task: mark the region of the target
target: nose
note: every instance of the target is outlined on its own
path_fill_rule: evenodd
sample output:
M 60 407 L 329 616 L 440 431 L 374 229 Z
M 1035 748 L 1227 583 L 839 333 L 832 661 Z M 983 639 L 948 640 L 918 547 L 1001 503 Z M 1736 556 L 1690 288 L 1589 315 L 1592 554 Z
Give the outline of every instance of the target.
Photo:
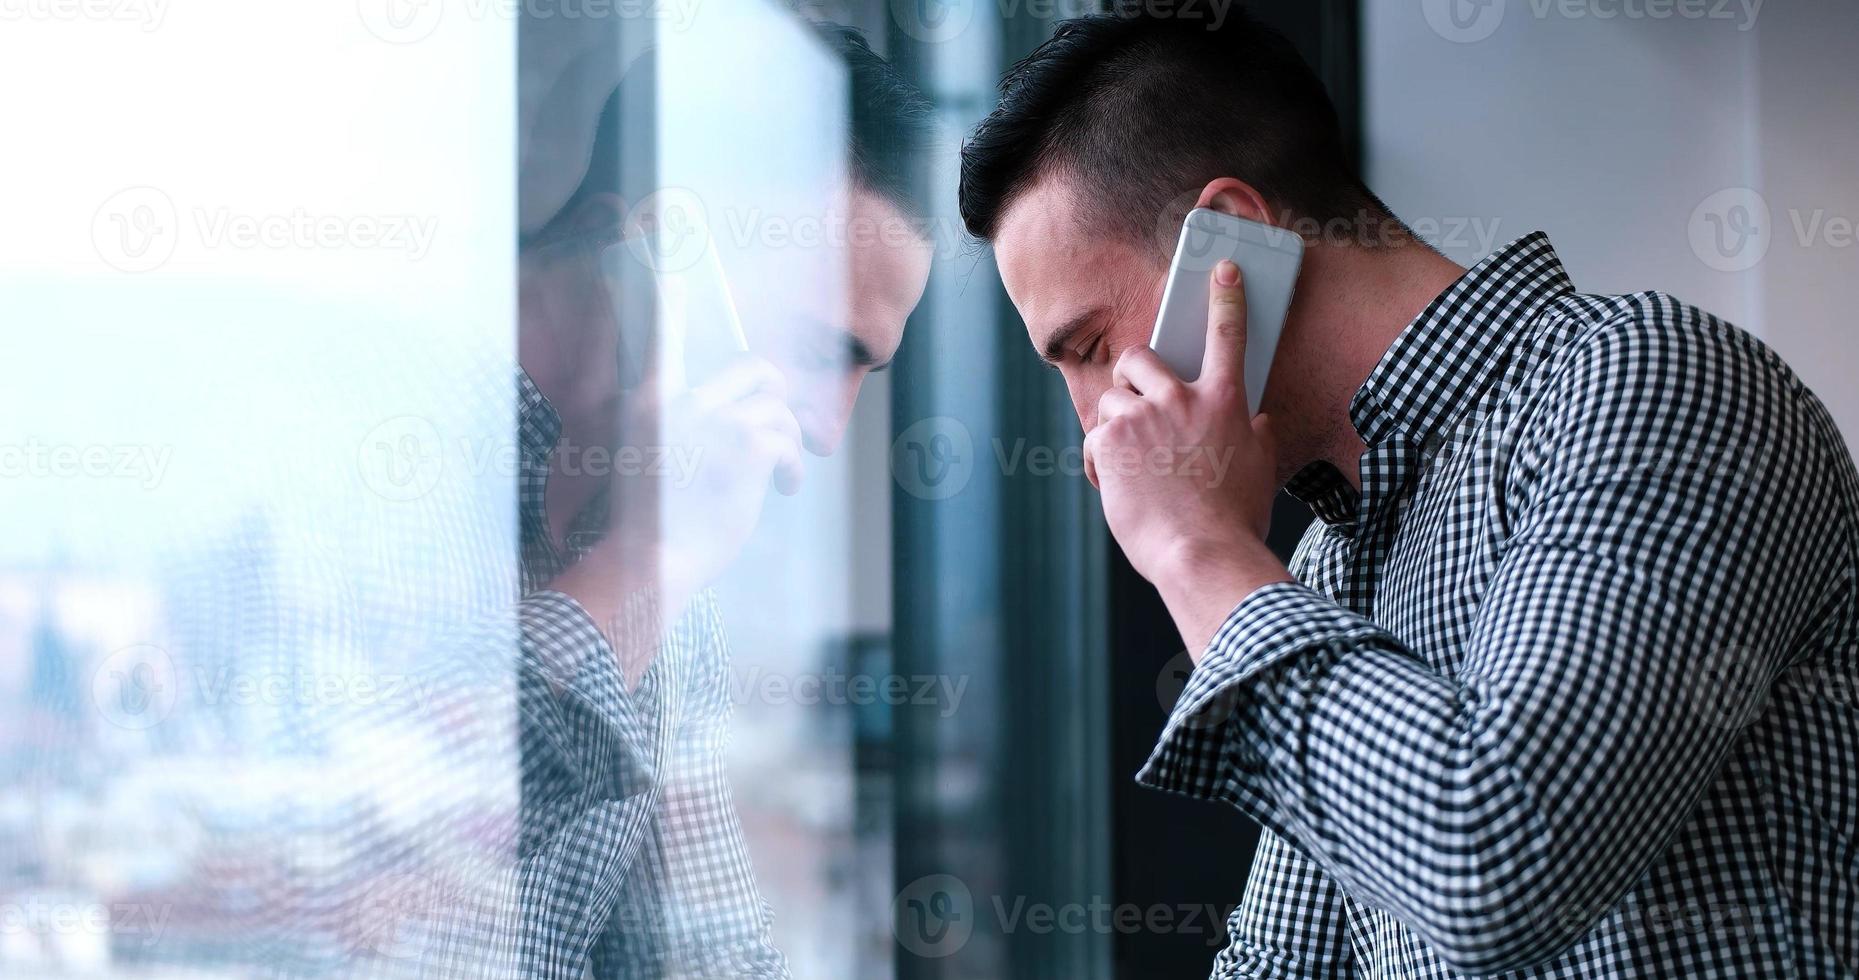
M 814 456 L 825 457 L 832 455 L 841 444 L 850 415 L 848 403 L 847 410 L 822 410 L 816 406 L 805 406 L 795 413 L 801 430 L 803 447 Z
M 802 434 L 803 445 L 809 453 L 823 457 L 832 455 L 841 443 L 863 381 L 863 371 L 843 380 L 838 384 L 826 387 L 813 395 L 796 401 L 792 406 Z
M 842 438 L 843 427 L 834 432 L 830 427 L 817 427 L 802 423 L 803 445 L 810 454 L 820 457 L 828 457 L 836 450 Z

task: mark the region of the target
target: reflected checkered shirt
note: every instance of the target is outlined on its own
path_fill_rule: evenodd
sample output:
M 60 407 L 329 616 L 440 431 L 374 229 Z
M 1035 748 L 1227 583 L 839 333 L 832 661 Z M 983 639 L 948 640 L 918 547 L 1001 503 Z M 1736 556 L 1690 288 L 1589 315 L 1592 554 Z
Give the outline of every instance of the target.
M 1855 520 L 1859 489 L 1849 452 L 1823 406 L 1767 347 L 1732 326 L 1656 292 L 1606 298 L 1575 293 L 1547 239 L 1538 233 L 1512 244 L 1468 272 L 1404 330 L 1353 399 L 1350 417 L 1365 442 L 1360 494 L 1324 463 L 1301 473 L 1290 489 L 1319 513 L 1291 564 L 1299 583 L 1267 586 L 1238 604 L 1206 650 L 1139 780 L 1148 785 L 1233 804 L 1265 826 L 1254 869 L 1213 976 L 1242 977 L 1853 977 L 1859 969 L 1859 717 L 1855 708 Z
M 550 460 L 560 433 L 559 417 L 527 376 L 519 376 L 521 475 L 520 497 L 525 595 L 519 611 L 523 668 L 518 689 L 522 770 L 520 975 L 539 978 L 787 977 L 787 964 L 770 940 L 771 913 L 756 888 L 723 767 L 730 717 L 727 647 L 713 593 L 702 593 L 675 623 L 662 622 L 653 593 L 632 596 L 615 625 L 616 642 L 657 650 L 636 688 L 628 690 L 615 652 L 578 602 L 543 586 L 591 546 L 604 517 L 598 503 L 577 520 L 567 555 L 552 547 L 542 506 Z

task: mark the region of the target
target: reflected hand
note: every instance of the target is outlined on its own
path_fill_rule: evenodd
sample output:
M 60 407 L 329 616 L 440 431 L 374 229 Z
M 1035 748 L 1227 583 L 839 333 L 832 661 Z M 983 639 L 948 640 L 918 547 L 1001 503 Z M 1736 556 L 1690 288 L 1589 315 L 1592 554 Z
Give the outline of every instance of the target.
M 627 400 L 627 444 L 652 447 L 646 458 L 659 457 L 665 462 L 659 475 L 622 475 L 613 487 L 616 538 L 661 562 L 662 583 L 673 591 L 692 591 L 712 581 L 732 563 L 758 522 L 770 482 L 785 495 L 797 492 L 803 479 L 801 430 L 788 404 L 784 375 L 765 360 L 744 354 L 704 384 L 660 397 L 651 383 L 641 387 Z
M 797 492 L 802 478 L 799 425 L 786 404 L 783 376 L 767 362 L 745 356 L 702 385 L 664 395 L 651 380 L 628 393 L 624 402 L 620 455 L 613 469 L 608 530 L 601 540 L 550 584 L 550 588 L 573 597 L 614 644 L 629 683 L 636 683 L 647 667 L 653 649 L 628 649 L 614 630 L 630 596 L 653 594 L 660 614 L 671 617 L 733 562 L 758 522 L 770 480 L 785 494 Z

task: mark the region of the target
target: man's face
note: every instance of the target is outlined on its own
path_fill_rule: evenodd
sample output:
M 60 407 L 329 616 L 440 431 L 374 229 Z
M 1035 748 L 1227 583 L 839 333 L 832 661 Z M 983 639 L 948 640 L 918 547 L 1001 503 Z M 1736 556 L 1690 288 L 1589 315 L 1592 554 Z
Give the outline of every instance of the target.
M 1167 270 L 1160 258 L 1136 245 L 1090 230 L 1077 220 L 1072 189 L 1062 177 L 1045 177 L 1026 190 L 1004 213 L 993 244 L 1004 286 L 1026 326 L 1035 350 L 1063 376 L 1084 431 L 1094 428 L 1099 397 L 1111 384 L 1112 367 L 1123 350 L 1148 345 Z
M 888 366 L 900 343 L 906 319 L 924 294 L 933 247 L 891 202 L 860 187 L 847 192 L 842 211 L 846 234 L 834 239 L 828 255 L 794 256 L 800 271 L 785 293 L 762 289 L 769 274 L 736 282 L 750 353 L 771 363 L 786 379 L 788 404 L 800 426 L 805 447 L 816 455 L 830 455 L 841 441 L 860 388 L 870 373 Z M 602 274 L 587 243 L 621 238 L 624 204 L 605 194 L 581 206 L 569 243 L 524 253 L 519 351 L 524 366 L 546 389 L 586 392 L 605 384 L 618 396 L 615 360 L 622 325 L 615 320 L 615 284 Z M 820 269 L 834 270 L 823 279 Z
M 932 246 L 891 202 L 860 187 L 849 194 L 845 215 L 846 227 L 838 263 L 845 276 L 843 293 L 816 307 L 804 302 L 778 318 L 782 326 L 748 331 L 752 352 L 774 364 L 787 379 L 789 405 L 800 426 L 806 448 L 815 455 L 829 456 L 840 444 L 863 381 L 874 371 L 887 367 L 899 346 L 907 318 L 922 297 L 930 271 Z

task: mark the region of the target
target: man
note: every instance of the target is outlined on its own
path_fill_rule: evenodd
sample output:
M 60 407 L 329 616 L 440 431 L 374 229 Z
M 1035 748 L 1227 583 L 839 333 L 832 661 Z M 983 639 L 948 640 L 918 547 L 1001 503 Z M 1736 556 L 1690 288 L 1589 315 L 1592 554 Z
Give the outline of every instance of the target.
M 1533 233 L 1466 270 L 1415 242 L 1351 171 L 1328 96 L 1285 39 L 1241 16 L 1222 24 L 1141 17 L 1070 20 L 1003 80 L 1001 102 L 963 149 L 961 207 L 970 232 L 993 243 L 1002 278 L 1036 349 L 1064 375 L 1084 429 L 1087 472 L 1101 491 L 1108 525 L 1135 568 L 1157 587 L 1198 664 L 1139 780 L 1149 786 L 1233 804 L 1265 827 L 1253 871 L 1213 975 L 1238 976 L 1854 976 L 1859 973 L 1859 721 L 1851 705 L 1859 480 L 1830 416 L 1776 355 L 1744 332 L 1662 294 L 1576 294 L 1545 236 Z M 1259 417 L 1245 417 L 1243 284 L 1230 262 L 1215 272 L 1205 369 L 1185 384 L 1145 348 L 1181 211 L 1192 204 L 1301 231 L 1309 248 Z M 1282 485 L 1319 515 L 1287 569 L 1262 543 L 1271 499 Z M 1214 479 L 1207 458 L 1231 459 L 1225 482 Z
M 888 362 L 927 280 L 930 250 L 911 192 L 910 165 L 929 137 L 929 103 L 850 30 L 828 28 L 819 33 L 849 69 L 851 128 L 844 219 L 876 233 L 845 235 L 843 319 L 779 331 L 749 329 L 749 354 L 688 390 L 670 390 L 653 377 L 628 391 L 621 386 L 622 334 L 639 326 L 617 322 L 616 283 L 603 274 L 599 254 L 637 235 L 638 194 L 627 195 L 619 157 L 627 82 L 611 95 L 587 151 L 547 154 L 586 165 L 586 176 L 556 212 L 526 238 L 520 258 L 519 329 L 524 595 L 519 611 L 523 667 L 519 695 L 523 763 L 519 972 L 526 977 L 787 976 L 787 965 L 769 937 L 770 915 L 755 886 L 722 768 L 729 705 L 726 644 L 709 584 L 735 557 L 755 525 L 770 481 L 788 493 L 799 485 L 802 447 L 823 456 L 836 449 L 863 378 Z M 578 462 L 657 446 L 699 462 L 694 481 Z M 636 65 L 628 78 L 653 77 Z

